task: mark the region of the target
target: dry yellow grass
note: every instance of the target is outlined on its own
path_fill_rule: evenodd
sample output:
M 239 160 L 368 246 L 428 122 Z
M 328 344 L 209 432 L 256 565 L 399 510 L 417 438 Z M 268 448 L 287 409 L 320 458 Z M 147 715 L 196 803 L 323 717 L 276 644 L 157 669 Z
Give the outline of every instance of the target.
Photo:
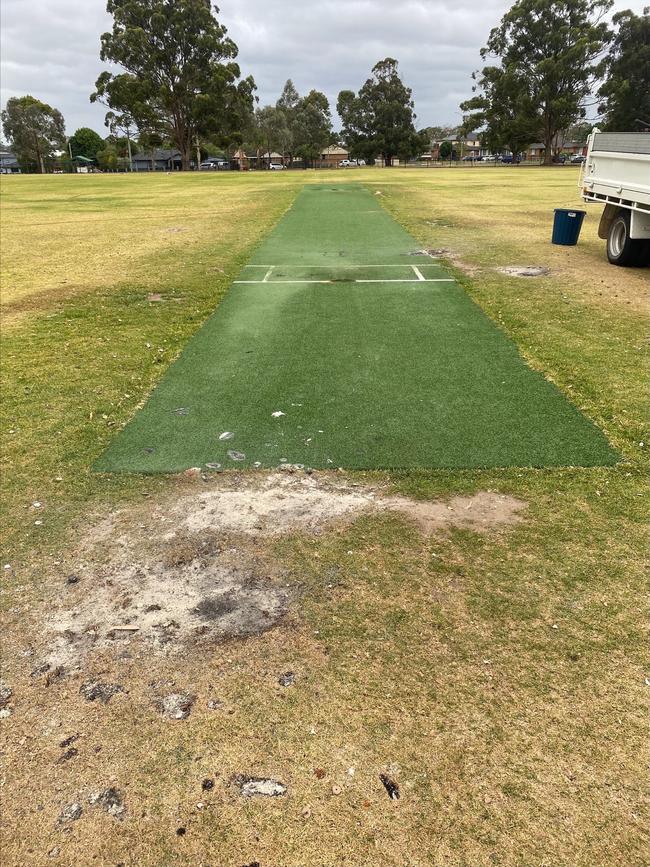
M 22 309 L 76 293 L 96 291 L 126 281 L 155 289 L 179 258 L 187 258 L 209 244 L 214 250 L 211 267 L 229 264 L 234 246 L 247 244 L 258 235 L 259 211 L 271 189 L 298 187 L 297 180 L 288 183 L 283 177 L 270 177 L 265 188 L 254 175 L 182 175 L 177 173 L 150 175 L 83 175 L 2 177 L 1 187 L 3 204 L 2 237 L 3 249 L 1 277 L 2 301 L 9 309 Z
M 642 351 L 648 272 L 610 268 L 595 234 L 599 210 L 590 211 L 579 247 L 561 250 L 548 243 L 553 206 L 577 204 L 575 170 L 487 168 L 255 175 L 4 179 L 3 254 L 13 321 L 4 346 L 4 501 L 11 544 L 7 551 L 3 676 L 13 690 L 3 728 L 3 857 L 6 865 L 188 865 L 286 867 L 529 867 L 615 867 L 647 863 L 646 737 L 642 593 L 646 538 L 645 377 Z M 266 634 L 220 644 L 196 644 L 158 655 L 138 638 L 88 658 L 81 672 L 50 678 L 32 673 L 49 641 L 44 625 L 55 603 L 83 605 L 115 550 L 103 536 L 93 549 L 78 539 L 115 508 L 135 542 L 136 558 L 158 555 L 170 570 L 185 568 L 193 548 L 171 549 L 158 531 L 160 509 L 169 498 L 210 489 L 201 480 L 93 476 L 89 467 L 113 434 L 147 396 L 162 371 L 212 309 L 254 244 L 287 207 L 300 183 L 366 182 L 423 246 L 449 249 L 474 272 L 458 271 L 469 292 L 537 365 L 601 426 L 626 459 L 616 468 L 411 473 L 381 476 L 337 474 L 340 482 L 379 484 L 404 496 L 431 500 L 489 489 L 527 502 L 523 523 L 481 536 L 466 529 L 428 538 L 404 517 L 387 513 L 273 539 L 229 537 L 218 555 L 290 584 L 297 594 L 288 618 Z M 237 773 L 275 777 L 288 785 L 286 797 L 245 801 L 229 781 Z M 165 721 L 152 702 L 160 689 L 192 691 L 198 699 L 187 721 Z M 127 812 L 121 822 L 87 803 L 89 793 L 112 785 L 123 793 Z M 78 687 L 90 677 L 125 686 L 107 705 L 83 700 Z M 552 269 L 548 277 L 525 280 L 498 275 L 494 266 L 537 263 Z M 378 774 L 387 772 L 401 784 L 401 800 L 389 801 Z M 59 825 L 62 807 L 78 800 L 85 810 L 79 821 Z M 63 760 L 61 742 L 75 734 L 77 754 Z M 282 689 L 277 676 L 294 670 L 297 683 Z M 83 580 L 70 588 L 65 577 L 84 566 Z M 212 696 L 224 702 L 217 711 L 206 708 Z M 165 301 L 149 303 L 148 292 L 160 292 Z M 76 237 L 85 225 L 86 247 Z

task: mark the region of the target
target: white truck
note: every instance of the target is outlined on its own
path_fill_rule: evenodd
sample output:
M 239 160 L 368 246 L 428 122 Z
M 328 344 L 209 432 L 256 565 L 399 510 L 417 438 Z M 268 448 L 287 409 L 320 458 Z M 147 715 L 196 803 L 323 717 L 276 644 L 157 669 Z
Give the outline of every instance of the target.
M 598 231 L 599 237 L 607 240 L 607 257 L 612 264 L 624 266 L 650 266 L 650 132 L 605 133 L 595 129 L 589 136 L 587 156 L 582 168 L 581 179 L 582 197 L 586 203 L 598 202 L 605 205 Z

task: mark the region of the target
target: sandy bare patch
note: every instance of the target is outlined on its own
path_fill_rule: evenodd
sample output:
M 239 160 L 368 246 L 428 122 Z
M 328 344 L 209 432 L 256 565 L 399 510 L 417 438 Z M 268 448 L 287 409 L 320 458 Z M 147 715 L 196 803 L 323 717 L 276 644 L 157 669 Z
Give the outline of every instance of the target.
M 260 482 L 253 481 L 236 489 L 220 488 L 205 491 L 179 500 L 160 516 L 169 528 L 164 538 L 171 538 L 179 531 L 201 532 L 208 529 L 253 534 L 276 535 L 299 529 L 313 529 L 333 520 L 371 508 L 375 503 L 375 492 L 371 490 L 325 483 L 314 475 L 284 472 L 271 474 Z
M 50 609 L 46 615 L 47 651 L 38 664 L 38 673 L 53 676 L 81 668 L 89 652 L 123 650 L 129 645 L 146 646 L 151 653 L 167 653 L 196 642 L 215 642 L 261 634 L 279 624 L 299 592 L 277 566 L 273 569 L 263 563 L 257 538 L 297 532 L 323 532 L 331 522 L 351 521 L 360 515 L 396 511 L 414 521 L 424 534 L 443 534 L 455 526 L 481 532 L 519 522 L 525 502 L 492 491 L 455 497 L 448 501 L 416 501 L 400 496 L 382 496 L 380 490 L 343 481 L 336 476 L 284 471 L 262 476 L 227 475 L 205 483 L 199 479 L 185 484 L 180 496 L 111 514 L 90 528 L 75 557 L 74 574 L 58 608 Z
M 64 605 L 48 614 L 45 624 L 52 640 L 45 661 L 49 671 L 78 669 L 89 652 L 99 650 L 122 649 L 133 642 L 144 643 L 155 652 L 167 652 L 196 641 L 220 641 L 262 633 L 275 626 L 287 611 L 292 594 L 291 589 L 245 565 L 240 568 L 232 563 L 232 552 L 222 562 L 217 549 L 208 559 L 197 557 L 188 562 L 172 565 L 164 559 L 150 563 L 143 557 L 128 567 L 119 555 L 100 568 L 87 565 L 82 571 L 74 606 Z
M 511 276 L 526 278 L 545 276 L 550 273 L 550 269 L 544 266 L 536 265 L 511 265 L 495 268 L 499 272 Z
M 381 506 L 404 514 L 415 521 L 425 534 L 443 533 L 452 528 L 463 528 L 481 532 L 485 532 L 495 527 L 512 525 L 522 521 L 521 511 L 527 506 L 524 502 L 513 497 L 492 492 L 479 492 L 475 495 L 454 497 L 447 502 L 414 501 L 403 497 L 384 498 L 381 502 Z

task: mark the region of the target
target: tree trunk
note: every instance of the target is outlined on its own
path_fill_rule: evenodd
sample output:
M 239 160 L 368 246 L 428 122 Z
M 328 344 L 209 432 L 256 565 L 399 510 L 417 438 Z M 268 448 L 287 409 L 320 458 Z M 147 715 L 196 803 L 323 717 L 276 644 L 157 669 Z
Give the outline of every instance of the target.
M 391 154 L 385 154 L 384 157 L 384 163 L 385 167 L 392 167 L 392 163 L 393 155 Z
M 39 150 L 38 157 L 39 161 L 40 171 L 41 175 L 46 173 L 44 161 L 42 153 Z
M 553 161 L 553 141 L 554 135 L 547 129 L 545 132 L 544 140 L 545 148 L 544 160 L 543 164 L 546 166 L 552 165 Z
M 191 145 L 188 145 L 183 148 L 181 157 L 182 161 L 182 171 L 190 171 L 191 153 Z

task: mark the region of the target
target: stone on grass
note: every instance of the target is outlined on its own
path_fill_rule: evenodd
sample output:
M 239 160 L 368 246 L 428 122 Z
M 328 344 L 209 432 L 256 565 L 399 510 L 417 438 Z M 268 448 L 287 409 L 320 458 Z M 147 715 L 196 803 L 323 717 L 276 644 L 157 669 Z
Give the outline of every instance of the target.
M 172 693 L 157 700 L 157 703 L 163 715 L 170 719 L 177 720 L 185 719 L 189 716 L 195 697 L 186 693 Z
M 81 804 L 77 803 L 73 803 L 66 806 L 62 811 L 59 817 L 59 823 L 63 824 L 64 823 L 77 820 L 81 818 L 83 811 Z
M 243 776 L 234 777 L 234 782 L 239 788 L 242 796 L 247 797 L 261 796 L 264 797 L 277 797 L 286 794 L 287 788 L 283 783 L 270 778 L 258 778 Z
M 99 806 L 107 813 L 115 818 L 122 819 L 126 809 L 123 802 L 123 798 L 121 792 L 114 787 L 110 787 L 92 794 L 89 799 L 89 804 Z
M 13 694 L 13 691 L 11 687 L 3 681 L 0 681 L 0 708 L 4 708 L 9 702 Z
M 121 692 L 125 692 L 124 687 L 118 684 L 114 684 L 97 681 L 87 681 L 81 685 L 79 692 L 88 701 L 92 701 L 99 700 L 102 704 L 107 704 L 114 695 Z

